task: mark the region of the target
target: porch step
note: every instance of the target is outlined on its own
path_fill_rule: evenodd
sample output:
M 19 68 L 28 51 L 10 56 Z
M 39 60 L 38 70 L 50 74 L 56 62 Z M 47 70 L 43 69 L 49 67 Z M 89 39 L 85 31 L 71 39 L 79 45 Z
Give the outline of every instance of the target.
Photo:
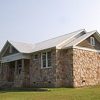
M 0 87 L 1 89 L 12 88 L 14 84 L 14 82 L 6 82 L 2 81 L 1 83 L 0 81 Z

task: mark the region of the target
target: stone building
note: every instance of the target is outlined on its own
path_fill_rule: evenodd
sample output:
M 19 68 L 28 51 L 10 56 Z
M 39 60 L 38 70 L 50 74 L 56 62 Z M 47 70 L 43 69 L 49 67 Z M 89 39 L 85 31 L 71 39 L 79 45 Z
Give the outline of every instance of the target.
M 83 29 L 67 34 L 51 39 L 38 43 L 34 44 L 30 44 L 17 42 L 7 41 L 1 51 L 1 57 L 0 76 L 0 86 L 17 87 L 79 87 L 92 85 L 96 85 L 100 84 L 100 34 L 96 31 L 87 32 Z

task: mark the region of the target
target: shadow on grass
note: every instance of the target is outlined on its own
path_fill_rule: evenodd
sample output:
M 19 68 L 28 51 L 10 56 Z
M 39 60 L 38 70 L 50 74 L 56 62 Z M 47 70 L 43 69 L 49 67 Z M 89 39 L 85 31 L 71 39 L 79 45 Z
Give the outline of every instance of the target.
M 9 88 L 7 89 L 0 89 L 0 93 L 15 92 L 45 92 L 48 91 L 46 92 L 51 91 L 47 89 L 49 88 Z

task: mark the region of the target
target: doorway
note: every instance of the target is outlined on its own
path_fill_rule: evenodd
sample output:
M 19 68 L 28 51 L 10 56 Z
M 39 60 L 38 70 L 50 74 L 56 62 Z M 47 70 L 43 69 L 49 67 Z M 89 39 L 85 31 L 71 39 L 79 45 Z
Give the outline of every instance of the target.
M 14 82 L 14 78 L 15 68 L 15 62 L 11 62 L 10 61 L 9 66 L 8 70 L 9 68 L 8 73 L 8 82 Z

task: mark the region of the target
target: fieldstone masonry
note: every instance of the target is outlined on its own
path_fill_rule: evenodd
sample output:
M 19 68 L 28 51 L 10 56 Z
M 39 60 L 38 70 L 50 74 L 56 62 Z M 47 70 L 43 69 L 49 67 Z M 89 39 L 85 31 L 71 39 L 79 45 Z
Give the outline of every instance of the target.
M 56 53 L 56 63 L 57 67 L 56 68 L 56 87 L 73 87 L 73 49 L 58 49 Z
M 100 84 L 100 53 L 91 51 L 84 50 L 78 49 L 73 49 L 73 75 L 74 87 L 79 87 L 83 86 L 96 85 Z
M 52 61 L 52 66 L 49 68 L 41 68 L 41 52 L 43 51 L 37 52 L 32 54 L 31 62 L 30 71 L 30 85 L 36 87 L 54 87 L 56 82 L 56 49 L 48 49 L 51 50 L 51 55 L 52 59 L 51 57 Z M 38 54 L 38 58 L 36 61 L 34 58 L 34 54 Z
M 15 68 L 15 74 L 13 87 L 25 87 L 29 86 L 38 87 L 80 87 L 85 86 L 96 85 L 100 84 L 100 53 L 98 52 L 86 50 L 80 49 L 71 48 L 67 49 L 61 49 L 51 48 L 51 49 L 44 50 L 47 51 L 51 51 L 52 66 L 49 68 L 41 68 L 41 52 L 45 52 L 43 51 L 39 51 L 32 54 L 31 56 L 31 60 L 24 60 L 24 65 L 23 67 L 20 75 L 17 75 L 16 70 Z M 1 81 L 2 82 L 8 84 L 7 82 L 8 80 L 9 67 L 8 63 L 4 63 L 2 67 L 1 66 L 0 77 L 0 85 L 2 85 Z M 37 54 L 38 54 L 38 59 L 34 59 L 34 55 Z
M 78 49 L 69 48 L 71 49 L 52 49 L 52 67 L 50 68 L 41 69 L 41 52 L 38 52 L 38 60 L 33 60 L 33 55 L 32 58 L 30 70 L 30 80 L 31 86 L 38 87 L 80 87 L 84 86 L 95 85 L 100 84 L 100 54 L 97 52 L 90 51 Z
M 42 70 L 41 65 L 41 52 L 36 53 L 38 52 L 35 53 L 38 54 L 38 59 L 36 60 L 34 60 L 34 54 L 33 54 L 31 62 L 30 71 L 30 80 L 31 86 L 38 87 L 72 87 L 73 85 L 73 73 L 72 68 L 73 70 L 72 66 L 73 68 L 73 49 L 67 49 L 69 50 L 63 49 L 65 50 L 60 49 L 56 50 L 57 49 L 51 49 L 52 53 L 52 64 L 51 68 L 43 68 Z

